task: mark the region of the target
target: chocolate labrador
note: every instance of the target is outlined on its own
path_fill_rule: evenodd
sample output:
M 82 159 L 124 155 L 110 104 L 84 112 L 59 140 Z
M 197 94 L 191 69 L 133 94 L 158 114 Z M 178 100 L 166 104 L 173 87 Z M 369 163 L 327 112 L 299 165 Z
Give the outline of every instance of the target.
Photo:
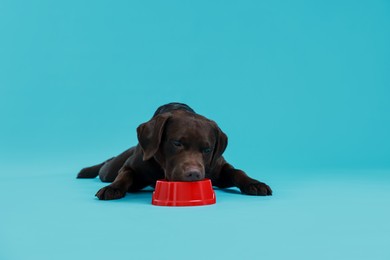
M 101 200 L 109 200 L 123 198 L 127 192 L 137 191 L 148 186 L 154 186 L 157 180 L 164 179 L 171 181 L 197 181 L 208 177 L 214 186 L 221 188 L 238 187 L 242 193 L 252 195 L 272 195 L 272 189 L 265 184 L 249 177 L 241 170 L 236 169 L 224 160 L 222 155 L 227 146 L 227 137 L 217 125 L 216 123 L 198 114 L 187 105 L 179 103 L 169 103 L 158 108 L 151 120 L 137 127 L 138 145 L 129 149 L 118 155 L 98 165 L 82 169 L 76 178 L 94 178 L 99 175 L 102 182 L 112 182 L 111 184 L 99 190 L 96 195 Z

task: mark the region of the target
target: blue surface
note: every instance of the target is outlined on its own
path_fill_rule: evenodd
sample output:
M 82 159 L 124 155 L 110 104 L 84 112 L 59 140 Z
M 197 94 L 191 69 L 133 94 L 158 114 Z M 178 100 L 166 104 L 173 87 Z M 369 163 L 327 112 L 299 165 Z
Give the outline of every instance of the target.
M 267 198 L 239 195 L 234 189 L 229 192 L 216 190 L 217 204 L 211 206 L 170 208 L 151 206 L 151 191 L 132 194 L 119 201 L 97 201 L 92 195 L 103 185 L 97 180 L 77 180 L 69 178 L 69 174 L 57 169 L 51 172 L 21 179 L 18 175 L 1 182 L 2 199 L 0 259 L 113 259 L 117 258 L 132 259 L 260 259 L 389 259 L 390 217 L 388 206 L 390 197 L 388 171 L 377 171 L 287 172 L 268 172 L 267 180 L 273 185 L 275 195 Z M 15 190 L 15 184 L 22 185 L 23 190 Z
M 94 1 L 40 2 L 0 0 L 0 260 L 25 259 L 104 259 L 109 258 L 168 259 L 390 259 L 390 219 L 388 207 L 390 200 L 390 62 L 390 5 L 388 1 L 275 1 L 262 3 L 258 1 L 166 1 L 162 2 Z M 217 205 L 187 208 L 165 208 L 150 206 L 151 190 L 130 195 L 121 201 L 101 202 L 92 196 L 104 185 L 97 180 L 74 180 L 79 168 L 102 161 L 136 144 L 135 128 L 152 116 L 157 106 L 172 101 L 186 102 L 198 112 L 215 120 L 230 138 L 225 156 L 230 162 L 270 185 L 275 196 L 265 198 L 239 195 L 236 190 L 217 191 Z

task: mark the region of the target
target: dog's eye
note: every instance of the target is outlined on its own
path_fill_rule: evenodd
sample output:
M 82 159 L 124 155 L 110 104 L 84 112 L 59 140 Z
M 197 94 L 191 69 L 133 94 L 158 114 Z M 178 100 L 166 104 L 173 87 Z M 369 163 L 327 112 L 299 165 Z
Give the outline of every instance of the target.
M 205 154 L 209 154 L 211 152 L 211 148 L 205 148 L 201 151 Z
M 181 147 L 182 145 L 182 143 L 181 142 L 177 140 L 173 140 L 173 145 L 177 147 Z

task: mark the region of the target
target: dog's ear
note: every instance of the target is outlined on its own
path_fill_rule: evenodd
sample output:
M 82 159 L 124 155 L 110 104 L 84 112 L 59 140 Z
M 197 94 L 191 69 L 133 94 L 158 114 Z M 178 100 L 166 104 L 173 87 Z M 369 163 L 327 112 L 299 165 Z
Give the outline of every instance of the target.
M 162 136 L 166 122 L 171 117 L 171 113 L 165 113 L 154 117 L 149 121 L 140 125 L 137 129 L 137 134 L 139 143 L 143 151 L 143 159 L 144 161 L 148 160 L 154 156 L 158 149 L 160 145 Z
M 228 144 L 228 138 L 226 134 L 220 129 L 216 123 L 212 121 L 213 126 L 215 130 L 216 141 L 212 157 L 211 163 L 211 167 L 215 167 L 218 159 L 221 157 L 226 148 Z

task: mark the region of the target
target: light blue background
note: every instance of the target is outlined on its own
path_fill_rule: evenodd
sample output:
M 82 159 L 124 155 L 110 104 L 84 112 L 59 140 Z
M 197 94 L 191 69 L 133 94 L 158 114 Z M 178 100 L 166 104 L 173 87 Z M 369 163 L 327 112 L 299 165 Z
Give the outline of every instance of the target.
M 389 223 L 390 181 L 390 3 L 386 1 L 49 1 L 0 1 L 0 259 L 98 259 L 113 258 L 133 259 L 226 259 L 390 259 L 390 227 Z M 103 184 L 97 180 L 74 180 L 79 168 L 102 161 L 137 143 L 135 127 L 150 118 L 157 106 L 172 101 L 186 102 L 197 111 L 217 121 L 229 137 L 229 146 L 225 154 L 229 161 L 249 174 L 270 184 L 274 191 L 274 197 L 250 197 L 217 190 L 217 205 L 206 207 L 180 208 L 162 208 L 150 206 L 151 191 L 129 195 L 124 200 L 112 202 L 99 202 L 92 197 Z

